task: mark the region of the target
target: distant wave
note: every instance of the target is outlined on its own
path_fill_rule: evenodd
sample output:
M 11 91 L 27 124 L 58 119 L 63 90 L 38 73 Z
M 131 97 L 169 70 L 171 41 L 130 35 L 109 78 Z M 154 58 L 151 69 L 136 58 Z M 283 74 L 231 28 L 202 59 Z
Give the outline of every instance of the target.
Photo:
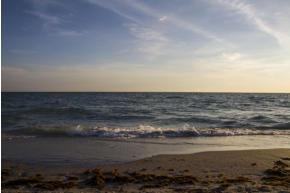
M 183 96 L 168 96 L 165 98 L 170 99 L 183 99 L 185 97 Z
M 290 128 L 290 122 L 288 123 L 284 123 L 276 124 L 274 127 L 277 129 L 285 130 L 289 130 Z
M 27 113 L 42 114 L 63 114 L 67 113 L 72 114 L 89 114 L 89 111 L 82 108 L 72 107 L 38 107 L 40 108 L 36 108 L 30 109 L 26 111 Z
M 11 131 L 9 133 L 20 134 L 24 134 L 46 136 L 84 136 L 82 137 L 91 136 L 102 138 L 149 138 L 172 137 L 202 137 L 225 136 L 232 136 L 255 135 L 290 135 L 290 130 L 278 130 L 268 129 L 260 130 L 256 129 L 228 128 L 197 128 L 185 126 L 181 128 L 172 128 L 154 127 L 147 125 L 141 125 L 135 128 L 120 128 L 98 127 L 86 127 L 79 125 L 75 127 L 57 126 L 45 126 L 24 128 Z
M 75 107 L 71 107 L 67 106 L 69 107 L 44 107 L 34 108 L 24 111 L 24 113 L 39 115 L 48 116 L 52 116 L 56 117 L 61 116 L 73 117 L 77 118 L 86 117 L 89 119 L 102 120 L 152 120 L 156 117 L 150 115 L 150 111 L 142 110 L 128 110 L 122 114 L 121 113 L 115 114 L 111 113 L 107 113 L 101 112 L 95 109 L 94 110 L 90 110 L 85 108 Z M 12 119 L 14 115 L 15 116 L 16 115 L 12 114 Z M 4 116 L 8 116 L 10 115 L 6 115 Z
M 270 117 L 262 115 L 258 115 L 254 116 L 248 119 L 250 122 L 260 122 L 265 124 L 268 123 L 277 123 L 277 121 L 276 121 Z M 290 129 L 290 126 L 289 127 Z

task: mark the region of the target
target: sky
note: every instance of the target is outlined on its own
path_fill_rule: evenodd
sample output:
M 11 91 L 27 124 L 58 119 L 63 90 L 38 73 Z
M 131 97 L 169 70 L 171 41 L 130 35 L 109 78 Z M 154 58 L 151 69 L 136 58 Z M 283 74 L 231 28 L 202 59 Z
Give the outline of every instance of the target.
M 200 92 L 290 92 L 290 0 L 143 0 L 2 0 L 1 19 L 2 23 L 1 30 L 2 35 L 1 58 L 2 91 L 121 91 Z

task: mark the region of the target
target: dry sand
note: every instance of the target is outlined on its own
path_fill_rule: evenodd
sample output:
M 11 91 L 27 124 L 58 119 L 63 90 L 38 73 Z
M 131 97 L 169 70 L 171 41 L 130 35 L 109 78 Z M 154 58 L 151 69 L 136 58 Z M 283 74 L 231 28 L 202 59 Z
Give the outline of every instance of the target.
M 90 170 L 93 168 L 77 167 L 58 167 L 33 165 L 2 160 L 2 179 L 2 192 L 276 192 L 283 193 L 290 192 L 290 149 L 271 149 L 267 150 L 254 150 L 232 151 L 207 152 L 185 155 L 159 155 L 132 162 L 114 165 L 96 167 L 102 170 Z M 86 174 L 84 172 L 88 170 Z

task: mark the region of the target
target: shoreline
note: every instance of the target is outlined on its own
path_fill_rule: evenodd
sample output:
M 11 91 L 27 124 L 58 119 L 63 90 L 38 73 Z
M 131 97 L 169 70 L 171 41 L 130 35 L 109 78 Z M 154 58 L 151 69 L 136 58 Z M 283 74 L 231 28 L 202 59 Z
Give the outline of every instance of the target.
M 61 166 L 44 166 L 33 164 L 28 164 L 6 160 L 2 160 L 2 187 L 2 192 L 13 192 L 17 191 L 26 192 L 58 192 L 62 191 L 77 192 L 95 192 L 96 190 L 102 192 L 143 192 L 141 191 L 159 192 L 245 192 L 249 190 L 261 192 L 271 192 L 288 191 L 290 187 L 290 149 L 286 148 L 284 149 L 270 149 L 248 150 L 222 151 L 214 151 L 189 154 L 169 155 L 159 155 L 125 163 L 91 167 Z M 274 169 L 279 168 L 284 172 L 282 176 L 276 175 L 275 179 L 267 178 L 271 175 L 265 171 Z M 281 162 L 288 166 L 282 166 L 276 164 Z M 33 180 L 28 182 L 24 180 Z M 20 180 L 23 184 L 19 183 Z
M 190 154 L 199 152 L 214 151 L 246 150 L 255 149 L 289 148 L 289 141 L 290 139 L 288 135 L 276 136 L 260 136 L 237 136 L 215 137 L 177 138 L 151 138 L 145 139 L 141 138 L 135 139 L 100 139 L 93 137 L 39 137 L 24 139 L 2 139 L 2 159 L 13 160 L 28 163 L 59 166 L 57 165 L 93 166 L 105 164 L 108 165 L 134 161 L 161 154 Z

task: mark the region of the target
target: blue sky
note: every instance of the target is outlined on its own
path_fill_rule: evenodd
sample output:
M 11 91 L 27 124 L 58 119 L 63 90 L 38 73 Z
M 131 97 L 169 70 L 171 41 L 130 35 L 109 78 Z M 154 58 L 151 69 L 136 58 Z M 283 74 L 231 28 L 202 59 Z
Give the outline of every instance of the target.
M 290 92 L 290 0 L 175 0 L 169 1 L 161 0 L 14 0 L 2 1 L 2 90 L 7 91 L 180 91 L 245 92 Z

